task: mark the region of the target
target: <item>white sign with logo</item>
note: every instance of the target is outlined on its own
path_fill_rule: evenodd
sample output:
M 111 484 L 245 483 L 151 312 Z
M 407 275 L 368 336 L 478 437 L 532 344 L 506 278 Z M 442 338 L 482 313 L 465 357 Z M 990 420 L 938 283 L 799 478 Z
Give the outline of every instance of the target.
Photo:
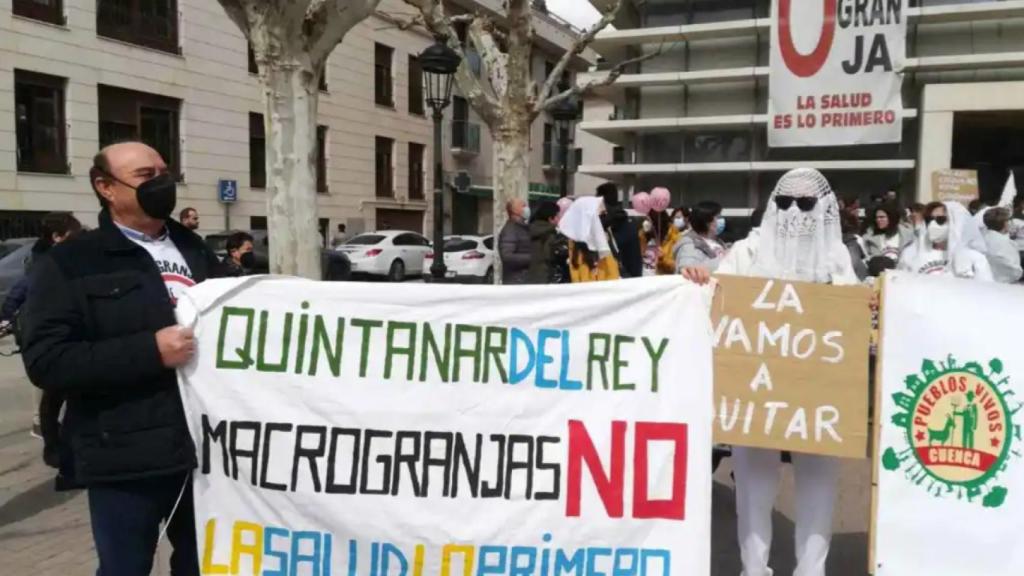
M 770 147 L 832 146 L 900 142 L 902 133 L 902 68 L 905 60 L 906 18 L 905 0 L 778 0 L 773 3 L 771 42 L 768 142 Z
M 1024 359 L 1012 319 L 1024 317 L 1024 298 L 1019 287 L 993 283 L 891 272 L 885 276 L 882 312 L 880 389 L 876 410 L 879 429 L 875 460 L 877 479 L 874 575 L 879 576 L 1019 576 L 1024 573 L 1024 465 L 1021 429 L 1024 417 Z

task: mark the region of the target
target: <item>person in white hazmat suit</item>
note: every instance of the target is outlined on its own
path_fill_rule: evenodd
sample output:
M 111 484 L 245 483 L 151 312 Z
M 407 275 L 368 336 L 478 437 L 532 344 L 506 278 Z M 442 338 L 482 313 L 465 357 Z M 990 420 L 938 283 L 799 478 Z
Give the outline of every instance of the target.
M 958 278 L 990 281 L 994 280 L 991 268 L 985 255 L 988 249 L 977 223 L 964 206 L 956 202 L 932 203 L 926 206 L 924 215 L 926 226 L 925 234 L 920 234 L 915 244 L 903 251 L 897 269 L 920 274 L 954 276 Z
M 757 241 L 750 246 L 750 255 L 733 250 L 722 262 L 716 273 L 840 285 L 858 284 L 849 252 L 842 240 L 838 201 L 827 180 L 816 169 L 802 168 L 787 172 L 779 181 L 768 202 Z M 771 576 L 773 572 L 768 565 L 772 536 L 772 513 L 780 479 L 780 451 L 736 446 L 733 451 L 739 543 L 744 576 Z M 797 563 L 794 576 L 823 576 L 831 539 L 833 510 L 839 475 L 839 460 L 832 457 L 794 453 L 792 457 L 796 486 L 795 552 Z

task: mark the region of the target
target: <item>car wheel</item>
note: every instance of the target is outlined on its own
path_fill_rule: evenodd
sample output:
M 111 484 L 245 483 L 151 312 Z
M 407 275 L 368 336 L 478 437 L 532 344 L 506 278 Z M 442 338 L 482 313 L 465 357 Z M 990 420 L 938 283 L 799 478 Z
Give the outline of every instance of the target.
M 494 285 L 494 268 L 489 268 L 486 273 L 484 279 L 484 284 L 489 285 Z
M 400 260 L 395 260 L 392 264 L 389 271 L 388 278 L 390 282 L 404 282 L 406 273 L 404 262 Z

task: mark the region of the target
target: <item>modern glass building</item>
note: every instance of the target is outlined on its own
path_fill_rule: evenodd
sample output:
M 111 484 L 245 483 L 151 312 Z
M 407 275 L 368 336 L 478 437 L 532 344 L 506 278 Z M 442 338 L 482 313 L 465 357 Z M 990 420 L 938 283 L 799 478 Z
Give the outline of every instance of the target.
M 672 189 L 677 204 L 716 199 L 732 214 L 743 214 L 764 201 L 782 172 L 806 165 L 822 170 L 840 193 L 868 196 L 896 189 L 904 202 L 931 200 L 931 173 L 942 168 L 978 169 L 983 195 L 999 195 L 1010 169 L 1024 167 L 1024 1 L 907 0 L 907 59 L 904 71 L 904 126 L 902 143 L 886 145 L 772 149 L 767 146 L 767 114 L 771 0 L 629 0 L 612 29 L 601 33 L 593 48 L 610 63 L 660 48 L 662 53 L 624 73 L 615 84 L 587 99 L 581 130 L 584 148 L 579 187 L 588 187 L 600 179 L 620 182 L 628 190 L 646 190 L 659 185 Z

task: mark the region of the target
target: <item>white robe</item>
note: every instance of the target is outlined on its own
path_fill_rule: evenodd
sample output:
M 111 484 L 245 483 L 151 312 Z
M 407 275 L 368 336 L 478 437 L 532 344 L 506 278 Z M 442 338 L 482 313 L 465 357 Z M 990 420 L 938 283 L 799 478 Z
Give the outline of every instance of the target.
M 985 239 L 988 249 L 986 255 L 994 281 L 1002 283 L 1019 283 L 1023 272 L 1021 264 L 1021 253 L 1008 235 L 988 229 L 985 233 Z
M 772 576 L 773 572 L 768 565 L 772 536 L 772 515 L 780 478 L 780 451 L 734 446 L 732 454 L 736 482 L 737 530 L 744 576 Z M 825 576 L 825 566 L 830 546 L 833 510 L 837 490 L 840 462 L 837 458 L 805 454 L 792 454 L 796 486 L 795 551 L 797 566 L 793 576 Z M 735 243 L 718 268 L 717 273 L 750 277 L 759 246 L 758 237 Z M 850 266 L 836 268 L 840 271 L 832 276 L 832 285 L 855 285 L 859 281 Z

